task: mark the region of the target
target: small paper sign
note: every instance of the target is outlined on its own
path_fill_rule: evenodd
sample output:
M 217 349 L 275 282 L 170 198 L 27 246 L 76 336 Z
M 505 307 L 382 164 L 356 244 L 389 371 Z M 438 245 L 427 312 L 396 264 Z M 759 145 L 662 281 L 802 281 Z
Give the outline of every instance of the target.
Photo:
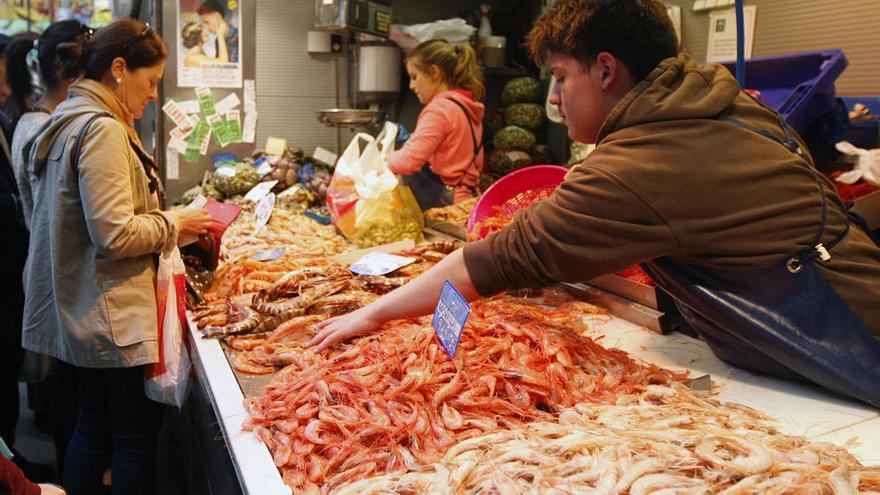
M 247 200 L 254 201 L 258 201 L 271 191 L 274 186 L 278 183 L 278 180 L 270 180 L 272 181 L 263 182 L 259 183 L 246 193 L 245 198 Z
M 179 127 L 185 124 L 187 120 L 187 116 L 180 110 L 176 102 L 170 99 L 162 108 L 163 112 L 173 121 L 175 125 Z
M 374 276 L 387 274 L 397 269 L 412 263 L 416 260 L 415 258 L 405 257 L 375 251 L 367 254 L 362 258 L 351 265 L 349 269 L 354 273 L 361 275 Z
M 264 227 L 270 219 L 274 206 L 276 197 L 274 193 L 269 193 L 261 198 L 258 203 L 255 211 L 256 215 L 256 224 L 258 229 Z
M 206 117 L 216 114 L 216 101 L 213 92 L 208 87 L 200 87 L 195 89 L 195 92 L 198 98 L 199 106 L 202 114 Z
M 337 155 L 319 146 L 314 150 L 313 156 L 316 160 L 320 161 L 329 166 L 334 166 L 337 160 Z
M 281 257 L 285 252 L 285 248 L 280 248 L 268 251 L 264 251 L 258 252 L 251 256 L 251 259 L 255 261 L 272 261 L 277 259 Z
M 240 116 L 240 112 L 238 110 L 234 110 L 226 113 L 226 122 L 227 130 L 229 134 L 230 142 L 234 143 L 238 143 L 242 141 L 242 132 Z
M 236 93 L 233 92 L 228 95 L 218 102 L 215 107 L 218 114 L 225 114 L 227 113 L 239 105 L 240 101 Z
M 265 147 L 266 154 L 279 156 L 283 155 L 286 149 L 287 141 L 286 139 L 269 136 L 267 140 Z
M 450 358 L 454 358 L 464 326 L 469 316 L 471 309 L 467 302 L 448 280 L 443 285 L 432 321 L 432 326 Z

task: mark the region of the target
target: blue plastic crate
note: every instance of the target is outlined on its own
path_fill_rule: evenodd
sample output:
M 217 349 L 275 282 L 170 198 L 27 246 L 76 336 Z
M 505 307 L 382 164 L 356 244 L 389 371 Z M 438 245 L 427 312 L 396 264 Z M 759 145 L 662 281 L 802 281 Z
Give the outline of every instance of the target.
M 795 130 L 802 132 L 819 117 L 833 109 L 835 105 L 835 94 L 834 83 L 847 66 L 848 62 L 842 51 L 838 49 L 823 51 L 802 53 L 783 56 L 752 59 L 745 62 L 745 88 L 760 91 L 759 101 L 778 111 Z M 735 74 L 735 62 L 726 62 L 722 64 Z

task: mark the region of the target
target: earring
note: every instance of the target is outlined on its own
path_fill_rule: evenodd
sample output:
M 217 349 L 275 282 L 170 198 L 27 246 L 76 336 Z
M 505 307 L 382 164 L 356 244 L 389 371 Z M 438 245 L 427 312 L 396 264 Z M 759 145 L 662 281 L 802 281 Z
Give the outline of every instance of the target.
M 122 80 L 122 78 L 116 78 L 116 80 L 117 84 L 121 84 Z

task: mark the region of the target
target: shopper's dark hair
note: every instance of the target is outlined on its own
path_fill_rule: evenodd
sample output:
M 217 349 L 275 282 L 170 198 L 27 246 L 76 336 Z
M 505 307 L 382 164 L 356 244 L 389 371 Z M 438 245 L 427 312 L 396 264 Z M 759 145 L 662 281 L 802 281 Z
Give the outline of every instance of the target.
M 76 74 L 83 73 L 86 78 L 99 81 L 103 80 L 110 68 L 114 59 L 120 57 L 124 59 L 129 70 L 134 70 L 145 67 L 151 67 L 167 59 L 169 52 L 163 41 L 150 27 L 139 21 L 128 19 L 115 22 L 97 31 L 83 47 L 74 43 L 63 43 L 58 46 L 57 53 L 63 67 L 63 74 Z
M 200 4 L 197 10 L 197 14 L 202 15 L 213 12 L 217 13 L 225 17 L 226 10 L 222 3 L 216 0 L 206 0 Z
M 641 80 L 665 58 L 677 56 L 678 50 L 677 36 L 664 4 L 658 0 L 558 0 L 547 12 L 538 19 L 527 37 L 525 45 L 531 56 L 538 63 L 543 63 L 550 52 L 571 56 L 586 66 L 593 62 L 598 54 L 604 51 L 612 54 L 622 62 L 636 81 Z
M 56 50 L 60 43 L 74 43 L 83 45 L 93 31 L 87 26 L 75 20 L 65 20 L 51 24 L 39 37 L 36 46 L 40 78 L 46 90 L 51 91 L 80 74 L 63 75 Z M 7 111 L 12 122 L 16 123 L 22 114 L 27 111 L 35 92 L 29 64 L 30 54 L 35 42 L 28 40 L 17 40 L 6 48 L 7 75 L 12 94 L 7 103 Z
M 11 92 L 4 105 L 7 116 L 13 129 L 22 113 L 26 111 L 34 91 L 31 75 L 28 69 L 27 58 L 34 45 L 33 40 L 23 39 L 18 39 L 7 45 L 4 51 L 7 81 Z

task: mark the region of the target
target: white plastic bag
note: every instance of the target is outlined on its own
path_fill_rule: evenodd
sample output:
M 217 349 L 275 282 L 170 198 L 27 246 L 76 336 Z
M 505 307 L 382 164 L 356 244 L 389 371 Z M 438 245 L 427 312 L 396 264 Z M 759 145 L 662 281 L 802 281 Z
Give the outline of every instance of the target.
M 844 141 L 836 144 L 835 146 L 837 150 L 847 155 L 858 156 L 858 161 L 855 167 L 850 171 L 842 174 L 835 179 L 838 181 L 847 184 L 852 184 L 862 179 L 876 186 L 880 186 L 880 149 L 865 150 L 856 147 L 848 142 Z
M 145 366 L 145 392 L 147 397 L 160 403 L 182 407 L 186 397 L 191 362 L 184 333 L 187 323 L 185 308 L 186 294 L 185 268 L 178 248 L 174 246 L 170 251 L 160 254 L 156 286 L 159 332 L 158 336 L 159 354 L 159 362 Z
M 476 30 L 476 28 L 467 24 L 465 20 L 460 18 L 451 18 L 422 24 L 410 25 L 398 25 L 400 30 L 404 33 L 412 37 L 420 43 L 434 39 L 444 39 L 452 44 L 468 43 Z

